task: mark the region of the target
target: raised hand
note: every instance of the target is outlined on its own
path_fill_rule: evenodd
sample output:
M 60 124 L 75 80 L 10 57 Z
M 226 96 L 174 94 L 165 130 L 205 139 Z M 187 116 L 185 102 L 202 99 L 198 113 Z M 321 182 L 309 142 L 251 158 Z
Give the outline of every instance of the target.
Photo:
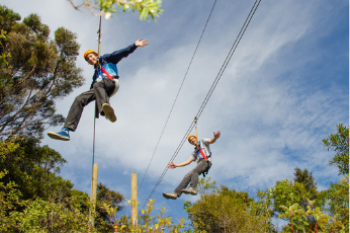
M 167 165 L 168 168 L 172 169 L 176 168 L 176 166 L 173 161 L 172 163 Z
M 215 139 L 218 139 L 220 137 L 221 133 L 220 131 L 215 132 L 214 130 L 213 134 Z
M 142 40 L 142 38 L 138 39 L 136 42 L 135 40 L 135 45 L 138 47 L 143 47 L 148 45 L 148 41 L 146 40 Z

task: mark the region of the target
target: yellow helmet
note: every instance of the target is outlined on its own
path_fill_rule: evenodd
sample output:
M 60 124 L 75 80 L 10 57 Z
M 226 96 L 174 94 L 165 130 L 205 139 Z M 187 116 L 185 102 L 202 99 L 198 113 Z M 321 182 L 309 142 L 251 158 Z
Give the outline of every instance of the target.
M 195 137 L 196 139 L 196 136 L 191 134 L 191 135 L 188 136 L 188 142 L 191 137 Z
M 84 59 L 87 60 L 87 58 L 88 54 L 93 53 L 97 55 L 99 55 L 93 50 L 89 50 L 91 49 L 87 50 L 86 50 L 84 54 Z

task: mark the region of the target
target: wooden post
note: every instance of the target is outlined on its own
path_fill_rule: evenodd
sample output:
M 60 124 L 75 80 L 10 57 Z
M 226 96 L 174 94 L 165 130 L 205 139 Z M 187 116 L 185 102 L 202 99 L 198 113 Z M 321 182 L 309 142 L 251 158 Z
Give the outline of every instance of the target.
M 137 205 L 138 207 L 137 198 L 137 175 L 136 173 L 132 173 L 131 176 L 131 213 L 131 224 L 136 228 L 137 228 L 138 222 L 138 210 Z
M 95 213 L 96 205 L 96 200 L 97 182 L 98 168 L 98 164 L 96 163 L 93 164 L 92 178 L 91 185 L 90 200 L 92 204 L 92 206 L 90 210 L 90 214 L 89 218 L 90 226 L 93 227 L 94 225 L 94 219 L 93 214 Z

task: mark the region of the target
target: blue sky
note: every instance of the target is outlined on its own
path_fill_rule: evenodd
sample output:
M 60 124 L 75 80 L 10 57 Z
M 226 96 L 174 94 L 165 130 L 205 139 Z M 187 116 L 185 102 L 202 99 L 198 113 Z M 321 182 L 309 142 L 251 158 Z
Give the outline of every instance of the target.
M 222 136 L 211 148 L 213 152 L 213 165 L 209 175 L 220 185 L 255 195 L 257 190 L 272 187 L 276 181 L 293 177 L 295 167 L 307 169 L 313 173 L 319 189 L 327 189 L 330 183 L 339 180 L 337 169 L 327 165 L 334 153 L 327 151 L 321 141 L 335 131 L 338 123 L 349 125 L 349 1 L 301 1 L 289 0 L 281 1 L 263 0 L 260 5 L 198 123 L 199 136 L 210 138 L 214 130 L 221 130 Z M 107 53 L 126 47 L 140 37 L 149 40 L 149 46 L 139 49 L 118 64 L 120 76 L 120 89 L 110 102 L 115 109 L 118 120 L 114 125 L 101 117 L 97 122 L 95 159 L 99 166 L 98 181 L 129 198 L 131 173 L 136 172 L 140 183 L 150 160 L 205 23 L 213 2 L 200 0 L 182 1 L 163 1 L 164 14 L 156 22 L 140 21 L 136 13 L 117 14 L 108 20 L 103 19 L 101 53 Z M 158 148 L 139 194 L 140 207 L 144 203 L 187 130 L 205 97 L 244 21 L 254 1 L 227 1 L 219 0 L 206 30 Z M 81 47 L 77 65 L 82 68 L 86 79 L 85 85 L 57 102 L 57 112 L 66 115 L 75 96 L 89 88 L 93 70 L 81 57 L 86 49 L 97 49 L 98 18 L 93 16 L 88 11 L 76 12 L 66 0 L 0 0 L 23 17 L 36 12 L 53 32 L 62 26 L 76 33 Z M 94 108 L 92 104 L 85 108 L 77 131 L 71 134 L 71 142 L 54 141 L 45 137 L 41 143 L 58 151 L 68 161 L 61 170 L 61 176 L 72 181 L 77 189 L 90 193 L 92 158 L 93 115 Z M 165 200 L 160 193 L 172 191 L 194 164 L 185 167 L 169 170 L 154 195 L 156 207 L 165 206 L 167 214 L 175 218 L 188 217 L 181 208 L 185 200 L 195 201 L 196 197 L 183 196 L 175 201 Z M 179 163 L 188 159 L 193 147 L 186 142 L 174 162 Z M 59 126 L 47 130 L 60 130 Z

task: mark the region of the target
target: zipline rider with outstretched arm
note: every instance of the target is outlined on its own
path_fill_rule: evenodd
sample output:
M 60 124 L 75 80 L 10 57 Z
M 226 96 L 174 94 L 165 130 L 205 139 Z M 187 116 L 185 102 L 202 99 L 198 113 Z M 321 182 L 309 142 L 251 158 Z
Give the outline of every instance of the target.
M 119 87 L 118 78 L 119 78 L 116 64 L 124 58 L 135 51 L 137 47 L 143 47 L 148 45 L 147 40 L 138 39 L 135 43 L 121 50 L 116 51 L 110 54 L 106 54 L 100 57 L 98 55 L 94 50 L 87 50 L 84 54 L 84 58 L 89 64 L 94 66 L 95 71 L 93 76 L 93 80 L 89 91 L 84 92 L 78 96 L 77 96 L 70 109 L 66 120 L 64 126 L 60 132 L 56 133 L 52 131 L 48 132 L 48 136 L 53 139 L 68 141 L 70 140 L 69 131 L 74 131 L 76 130 L 82 114 L 84 107 L 94 100 L 96 100 L 96 104 L 98 112 L 112 122 L 116 122 L 116 117 L 113 109 L 109 103 L 109 98 L 116 92 Z
M 195 168 L 185 175 L 185 176 L 177 188 L 173 192 L 169 193 L 163 193 L 163 196 L 168 199 L 176 199 L 181 196 L 182 193 L 196 195 L 197 193 L 196 186 L 197 188 L 199 174 L 205 175 L 208 171 L 212 165 L 211 160 L 211 153 L 209 145 L 214 143 L 220 136 L 222 132 L 218 131 L 213 133 L 214 137 L 211 139 L 203 139 L 198 142 L 196 136 L 192 135 L 189 135 L 188 138 L 189 143 L 195 146 L 194 150 L 191 156 L 187 161 L 177 164 L 174 163 L 168 164 L 168 168 L 173 169 L 179 167 L 186 166 L 192 162 L 197 160 L 197 164 Z M 190 182 L 190 186 L 187 190 L 186 188 Z

